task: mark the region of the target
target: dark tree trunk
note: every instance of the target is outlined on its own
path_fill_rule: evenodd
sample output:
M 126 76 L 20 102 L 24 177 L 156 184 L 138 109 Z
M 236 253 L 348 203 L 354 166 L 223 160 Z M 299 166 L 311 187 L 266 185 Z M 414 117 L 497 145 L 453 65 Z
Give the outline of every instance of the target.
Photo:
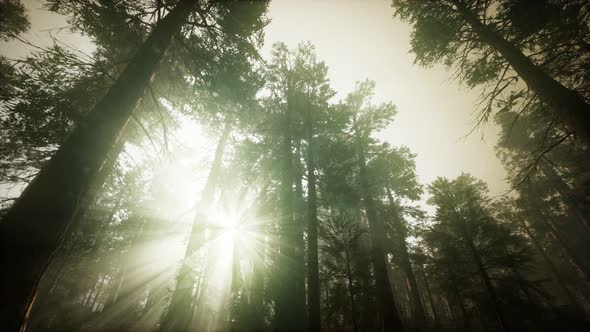
M 573 217 L 577 224 L 586 233 L 586 237 L 590 235 L 590 219 L 584 215 L 584 205 L 585 195 L 581 195 L 573 189 L 565 182 L 563 177 L 558 172 L 557 167 L 548 163 L 541 163 L 540 168 L 550 180 L 550 184 L 555 185 L 556 190 L 562 198 L 563 203 L 567 204 L 568 211 L 573 213 Z M 574 232 L 574 237 L 578 238 L 580 233 Z M 590 248 L 585 248 L 582 250 L 586 251 Z M 583 244 L 587 244 L 584 238 Z
M 475 262 L 480 276 L 482 280 L 487 293 L 492 303 L 494 313 L 497 319 L 502 331 L 509 331 L 509 327 L 506 319 L 503 314 L 499 298 L 494 287 L 478 251 L 471 239 L 466 239 L 467 245 Z
M 0 241 L 2 248 L 0 256 L 0 269 L 11 273 L 2 273 L 1 291 L 4 303 L 10 303 L 0 309 L 0 318 L 4 331 L 17 331 L 25 329 L 30 306 L 35 297 L 39 280 L 61 242 L 72 217 L 76 212 L 89 189 L 92 180 L 104 165 L 107 155 L 120 138 L 121 134 L 154 74 L 157 67 L 167 50 L 173 37 L 196 4 L 195 0 L 181 0 L 175 7 L 154 29 L 120 77 L 82 123 L 78 126 L 14 204 L 0 223 Z
M 556 224 L 552 218 L 543 214 L 539 206 L 537 211 L 539 212 L 540 219 L 545 226 L 549 229 L 549 233 L 557 242 L 569 259 L 572 265 L 579 273 L 586 283 L 590 285 L 590 268 L 584 261 L 580 256 L 576 250 L 572 247 L 571 242 L 565 239 L 562 234 L 557 227 Z
M 513 258 L 507 245 L 504 242 L 503 247 L 504 254 L 509 258 L 510 265 L 510 269 L 512 272 L 513 276 L 516 281 L 518 286 L 525 296 L 525 297 L 529 304 L 536 304 L 529 290 L 526 280 L 522 274 L 519 270 L 517 266 L 517 262 Z
M 576 310 L 583 313 L 582 307 L 576 298 L 567 286 L 566 283 L 558 269 L 553 262 L 549 257 L 544 249 L 538 240 L 524 220 L 520 219 L 519 221 L 526 233 L 537 250 L 542 256 L 545 262 L 549 268 L 555 280 L 560 287 L 570 303 Z
M 187 330 L 193 316 L 192 299 L 196 278 L 189 264 L 203 243 L 204 230 L 207 217 L 202 213 L 212 201 L 219 182 L 223 156 L 232 130 L 232 124 L 226 123 L 217 145 L 215 152 L 214 157 L 200 200 L 197 204 L 197 209 L 193 223 L 188 243 L 185 252 L 183 263 L 178 273 L 176 286 L 171 298 L 169 307 L 162 321 L 161 331 L 180 331 Z
M 291 92 L 287 86 L 287 105 L 283 121 L 283 134 L 281 148 L 281 184 L 280 201 L 282 214 L 278 246 L 279 250 L 278 263 L 280 267 L 275 277 L 277 288 L 274 324 L 277 331 L 303 331 L 305 327 L 305 290 L 301 286 L 300 278 L 302 274 L 299 258 L 303 255 L 302 248 L 297 246 L 302 242 L 297 237 L 302 237 L 301 228 L 295 216 L 295 205 L 298 201 L 293 192 L 293 186 L 295 181 L 293 159 L 293 138 L 291 133 L 293 104 L 291 98 Z
M 410 290 L 409 289 L 411 303 L 412 313 L 416 328 L 422 330 L 425 328 L 426 318 L 422 301 L 421 299 L 416 276 L 414 272 L 410 258 L 406 241 L 407 233 L 406 226 L 403 220 L 399 220 L 395 219 L 394 222 L 397 223 L 398 229 L 402 232 L 399 235 L 399 245 L 403 270 L 407 277 Z M 395 204 L 390 187 L 386 188 L 388 200 L 391 206 L 394 208 Z
M 466 307 L 465 309 L 465 304 L 457 286 L 457 282 L 454 276 L 452 277 L 451 278 L 451 285 L 453 294 L 460 308 L 462 317 L 463 319 L 463 325 L 464 331 L 468 332 L 472 331 L 470 322 L 470 318 L 468 314 Z
M 39 328 L 48 322 L 44 307 L 51 299 L 52 294 L 62 275 L 62 271 L 67 264 L 75 247 L 75 241 L 74 234 L 79 230 L 80 226 L 91 206 L 95 201 L 103 186 L 115 165 L 119 154 L 123 150 L 124 144 L 124 140 L 120 140 L 115 147 L 110 153 L 104 166 L 93 180 L 89 191 L 85 196 L 80 207 L 72 217 L 71 225 L 68 228 L 64 236 L 65 242 L 61 244 L 56 254 L 58 259 L 53 261 L 48 267 L 42 276 L 38 287 L 40 291 L 35 300 L 31 305 L 32 310 L 31 315 L 35 317 L 31 322 L 30 329 L 35 330 L 35 327 Z M 110 223 L 118 207 L 118 202 L 113 210 L 111 215 L 104 224 L 101 231 Z M 98 244 L 102 241 L 97 241 L 94 246 L 94 253 L 98 248 Z M 99 237 L 103 238 L 104 234 Z
M 427 292 L 429 302 L 433 315 L 433 317 L 435 325 L 435 331 L 440 331 L 440 323 L 436 309 L 436 307 L 433 296 L 432 295 L 430 284 L 426 275 L 424 269 L 422 265 L 419 265 L 419 269 Z
M 356 308 L 356 304 L 354 296 L 353 280 L 351 267 L 350 260 L 350 254 L 348 248 L 345 251 L 346 274 L 347 278 L 348 288 L 351 306 L 351 316 L 353 324 L 353 331 L 358 332 L 357 312 Z
M 374 267 L 376 290 L 383 327 L 385 332 L 403 331 L 403 327 L 394 298 L 387 270 L 387 260 L 385 251 L 383 247 L 385 242 L 385 231 L 382 223 L 378 218 L 375 203 L 372 196 L 367 173 L 365 156 L 362 144 L 357 137 L 357 154 L 359 169 L 360 190 L 369 226 L 369 230 L 371 241 L 371 256 Z
M 314 159 L 313 120 L 313 113 L 308 105 L 306 126 L 307 132 L 307 141 L 308 145 L 307 152 L 308 208 L 307 222 L 308 266 L 308 284 L 307 288 L 308 294 L 308 302 L 309 332 L 321 331 L 320 301 L 320 295 L 318 253 L 318 233 L 316 180 Z M 356 322 L 354 317 L 353 320 L 356 330 Z M 354 316 L 354 308 L 353 309 L 353 316 Z
M 590 105 L 576 92 L 567 88 L 547 74 L 538 66 L 533 63 L 520 49 L 510 42 L 505 39 L 490 27 L 483 24 L 469 9 L 462 0 L 452 0 L 461 16 L 477 35 L 481 41 L 487 44 L 501 55 L 511 66 L 525 82 L 529 88 L 535 92 L 540 99 L 552 107 L 560 120 L 571 130 L 586 141 L 590 140 Z

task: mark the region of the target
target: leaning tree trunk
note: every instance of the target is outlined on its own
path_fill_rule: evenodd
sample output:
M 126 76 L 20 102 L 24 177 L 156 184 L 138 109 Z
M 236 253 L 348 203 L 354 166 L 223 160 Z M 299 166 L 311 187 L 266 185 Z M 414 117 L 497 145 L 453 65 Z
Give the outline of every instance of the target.
M 89 189 L 92 180 L 104 165 L 108 153 L 120 138 L 121 134 L 152 78 L 158 65 L 166 52 L 174 35 L 197 3 L 193 0 L 181 0 L 167 16 L 158 24 L 119 78 L 81 124 L 71 134 L 7 213 L 0 224 L 0 241 L 2 248 L 0 256 L 0 267 L 3 272 L 1 286 L 2 301 L 8 305 L 3 305 L 0 311 L 0 318 L 4 331 L 21 331 L 25 329 L 28 314 L 35 295 L 39 280 L 61 242 L 72 217 Z
M 74 244 L 67 241 L 60 246 L 57 261 L 54 260 L 45 272 L 39 282 L 39 292 L 34 303 L 31 303 L 31 315 L 37 317 L 31 321 L 31 329 L 35 331 L 35 326 L 40 328 L 46 321 L 45 317 L 38 318 L 39 314 L 43 314 L 45 305 L 49 301 L 54 289 L 62 275 L 63 270 L 72 254 L 74 249 Z M 82 222 L 85 218 L 90 206 L 95 202 L 98 195 L 102 190 L 103 185 L 108 177 L 111 173 L 118 159 L 117 157 L 124 147 L 124 138 L 117 143 L 114 149 L 110 152 L 105 165 L 93 180 L 89 190 L 76 213 L 71 218 L 71 224 L 64 238 L 71 242 Z M 103 227 L 110 223 L 117 207 L 115 206 L 110 217 Z M 97 245 L 93 246 L 96 250 Z
M 402 263 L 402 267 L 408 279 L 410 289 L 410 293 L 412 313 L 416 328 L 420 330 L 424 330 L 426 322 L 427 322 L 422 301 L 421 299 L 416 276 L 414 272 L 410 258 L 406 241 L 407 233 L 406 226 L 403 220 L 394 219 L 401 232 L 399 239 L 399 245 Z M 393 207 L 396 205 L 390 188 L 386 188 L 389 204 Z
M 308 284 L 307 288 L 308 294 L 308 306 L 309 326 L 308 330 L 312 332 L 321 330 L 320 311 L 320 297 L 318 251 L 318 233 L 316 180 L 314 159 L 313 122 L 313 115 L 309 106 L 307 112 L 307 141 L 308 145 L 307 152 L 308 208 L 307 223 L 308 263 Z M 353 316 L 353 321 L 356 329 L 356 321 Z
M 360 190 L 369 226 L 369 232 L 371 240 L 371 255 L 374 268 L 376 289 L 383 327 L 385 332 L 403 331 L 403 327 L 395 302 L 392 289 L 388 275 L 386 255 L 383 247 L 385 242 L 383 225 L 378 218 L 375 203 L 372 196 L 367 173 L 365 156 L 362 144 L 357 138 L 357 149 L 359 169 Z
M 435 331 L 440 331 L 441 329 L 440 323 L 436 309 L 436 307 L 433 296 L 431 290 L 430 283 L 425 273 L 423 266 L 420 263 L 419 268 L 419 270 L 421 274 L 427 293 L 430 306 L 432 312 L 435 325 Z
M 533 233 L 530 228 L 524 220 L 519 218 L 518 220 L 527 235 L 537 250 L 542 256 L 546 264 L 549 268 L 553 276 L 555 281 L 559 286 L 568 299 L 571 305 L 579 312 L 583 315 L 585 315 L 583 308 L 583 306 L 569 289 L 559 270 L 555 264 L 548 255 L 546 251 Z
M 540 99 L 552 107 L 560 120 L 571 130 L 586 141 L 590 140 L 590 105 L 576 92 L 566 87 L 546 73 L 538 66 L 533 63 L 521 50 L 512 43 L 505 39 L 490 27 L 483 24 L 470 10 L 461 0 L 452 0 L 461 16 L 477 35 L 481 41 L 487 44 L 502 56 L 525 82 L 529 88 L 535 92 Z
M 222 161 L 225 149 L 232 130 L 232 124 L 226 123 L 216 148 L 213 161 L 202 193 L 201 198 L 197 204 L 197 209 L 188 243 L 185 251 L 184 260 L 176 278 L 177 283 L 171 298 L 169 306 L 165 316 L 162 320 L 161 331 L 183 331 L 188 329 L 191 321 L 193 311 L 191 307 L 193 292 L 196 280 L 195 276 L 191 268 L 190 262 L 203 243 L 202 237 L 204 232 L 206 217 L 203 212 L 212 201 L 218 184 L 222 165 Z

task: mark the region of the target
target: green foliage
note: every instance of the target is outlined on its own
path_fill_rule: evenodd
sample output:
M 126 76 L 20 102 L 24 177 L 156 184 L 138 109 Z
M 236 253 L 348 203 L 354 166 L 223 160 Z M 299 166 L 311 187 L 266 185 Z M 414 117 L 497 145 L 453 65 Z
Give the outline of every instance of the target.
M 0 2 L 0 39 L 6 41 L 28 30 L 30 26 L 29 20 L 25 12 L 25 8 L 20 0 L 4 0 Z
M 590 263 L 587 258 L 590 208 L 582 188 L 588 175 L 587 145 L 575 141 L 536 94 L 523 87 L 502 56 L 477 36 L 457 10 L 457 1 L 391 1 L 398 17 L 412 24 L 411 46 L 419 65 L 431 67 L 439 63 L 457 69 L 458 77 L 470 87 L 485 86 L 482 120 L 496 110 L 495 121 L 501 128 L 497 152 L 508 169 L 515 192 L 500 199 L 491 197 L 486 183 L 464 172 L 455 179 L 440 177 L 428 185 L 420 182 L 416 169 L 416 155 L 407 147 L 380 142 L 375 135 L 392 124 L 398 110 L 392 102 L 375 103 L 375 81 L 361 80 L 343 100 L 335 101 L 327 64 L 320 60 L 312 43 L 304 42 L 292 47 L 276 42 L 265 62 L 260 57 L 268 1 L 202 1 L 178 34 L 141 103 L 120 146 L 114 147 L 103 181 L 97 181 L 93 196 L 79 204 L 84 212 L 73 221 L 65 243 L 41 285 L 30 330 L 165 330 L 177 319 L 186 320 L 192 330 L 268 330 L 296 326 L 304 330 L 306 277 L 310 264 L 304 258 L 311 248 L 308 204 L 315 201 L 317 209 L 319 272 L 322 328 L 378 332 L 382 327 L 384 313 L 394 313 L 380 302 L 384 287 L 377 283 L 376 261 L 386 261 L 385 276 L 393 289 L 397 310 L 407 327 L 449 331 L 467 328 L 475 331 L 496 329 L 498 306 L 519 330 L 534 330 L 546 322 L 558 321 L 561 309 L 575 319 L 584 315 L 584 300 L 589 298 Z M 4 186 L 28 182 L 105 93 L 152 30 L 176 3 L 168 1 L 50 0 L 45 8 L 66 16 L 72 30 L 88 36 L 97 48 L 89 57 L 56 43 L 15 62 L 0 57 L 0 138 L 0 177 Z M 588 25 L 590 8 L 583 0 L 462 1 L 480 22 L 524 52 L 535 65 L 587 97 L 588 85 Z M 185 142 L 173 141 L 179 120 L 197 121 L 217 138 L 227 128 L 227 140 L 211 165 L 201 198 L 187 197 L 198 205 L 189 211 L 166 211 L 178 188 L 155 165 L 186 163 L 162 152 L 182 148 Z M 21 3 L 4 0 L 0 14 L 0 39 L 24 32 L 28 26 Z M 229 207 L 239 210 L 238 227 L 230 230 L 213 225 Z M 231 248 L 212 249 L 210 244 L 226 236 Z M 171 259 L 166 250 L 182 242 L 180 253 Z M 156 153 L 137 153 L 146 145 Z M 316 194 L 309 190 L 314 174 Z M 418 316 L 416 304 L 426 313 Z M 193 214 L 192 223 L 182 217 Z

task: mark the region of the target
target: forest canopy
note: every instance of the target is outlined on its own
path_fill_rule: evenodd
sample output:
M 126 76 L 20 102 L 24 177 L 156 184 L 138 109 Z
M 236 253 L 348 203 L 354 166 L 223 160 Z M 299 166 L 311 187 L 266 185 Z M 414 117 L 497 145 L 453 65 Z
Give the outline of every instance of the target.
M 48 0 L 40 1 L 0 0 L 0 289 L 0 331 L 350 331 L 588 331 L 590 321 L 590 3 L 584 0 L 394 0 L 302 2 L 296 5 L 279 0 Z M 445 171 L 454 152 L 463 148 L 460 137 L 490 132 L 495 154 L 506 175 L 501 184 L 470 164 L 484 155 L 477 152 L 452 162 L 466 167 Z M 443 77 L 459 100 L 414 79 L 415 75 Z M 382 42 L 403 46 L 409 61 L 392 56 Z M 447 151 L 437 149 L 440 132 L 454 143 Z M 389 64 L 370 75 L 362 71 L 372 62 Z M 454 113 L 443 105 L 466 105 L 470 113 Z M 425 168 L 421 155 L 430 154 L 439 160 Z M 432 113 L 419 113 L 422 101 L 429 100 Z M 315 24 L 326 29 L 330 38 L 321 38 Z M 382 84 L 395 75 L 399 86 Z M 369 49 L 362 39 L 384 49 Z M 402 140 L 392 130 L 410 134 Z M 344 25 L 358 32 L 347 36 Z M 40 30 L 49 21 L 55 28 Z M 275 28 L 286 21 L 289 29 Z

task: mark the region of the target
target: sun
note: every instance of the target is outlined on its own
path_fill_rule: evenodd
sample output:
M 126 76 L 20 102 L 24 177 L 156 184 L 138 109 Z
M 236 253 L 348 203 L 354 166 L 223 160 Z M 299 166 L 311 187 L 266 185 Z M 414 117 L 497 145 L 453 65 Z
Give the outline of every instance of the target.
M 252 201 L 242 197 L 239 199 L 230 194 L 225 197 L 221 197 L 219 201 L 210 208 L 207 214 L 208 224 L 211 231 L 211 244 L 210 253 L 219 259 L 224 260 L 232 260 L 235 251 L 237 252 L 240 260 L 249 260 L 259 249 L 261 235 L 255 226 L 259 223 L 251 212 Z

